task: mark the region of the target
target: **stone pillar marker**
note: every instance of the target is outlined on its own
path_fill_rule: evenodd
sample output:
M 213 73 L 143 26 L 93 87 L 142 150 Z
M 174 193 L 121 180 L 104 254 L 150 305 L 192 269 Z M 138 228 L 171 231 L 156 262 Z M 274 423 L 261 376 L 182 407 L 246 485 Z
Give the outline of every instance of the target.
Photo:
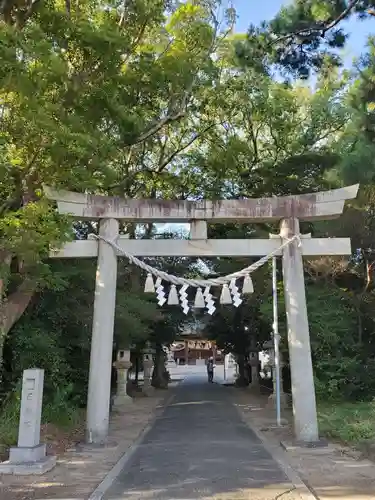
M 98 261 L 96 279 L 90 364 L 87 410 L 86 437 L 87 442 L 97 444 L 104 443 L 108 435 L 109 421 L 110 395 L 114 321 L 116 298 L 117 266 L 117 255 L 111 246 L 104 241 L 99 240 Z M 117 238 L 119 233 L 119 222 L 115 219 L 105 219 L 100 221 L 99 234 L 110 240 Z
M 133 401 L 131 397 L 127 393 L 127 378 L 128 370 L 131 368 L 132 364 L 130 361 L 130 350 L 119 350 L 117 356 L 117 361 L 113 364 L 117 371 L 117 393 L 114 402 L 114 406 L 118 407 L 124 404 L 132 403 Z
M 44 370 L 40 369 L 26 369 L 23 374 L 20 420 L 19 424 L 18 443 L 17 447 L 10 448 L 9 461 L 0 465 L 0 473 L 9 474 L 42 474 L 52 469 L 56 463 L 56 458 L 51 456 L 46 457 L 46 445 L 40 443 L 40 430 L 42 410 L 44 375 Z
M 23 376 L 21 403 L 21 411 L 19 427 L 18 442 L 18 447 L 28 447 L 32 448 L 39 445 L 40 437 L 40 430 L 42 410 L 43 389 L 44 381 L 44 370 L 33 369 L 24 371 Z
M 319 440 L 316 404 L 308 320 L 305 290 L 302 251 L 303 239 L 301 247 L 296 239 L 284 249 L 282 257 L 285 303 L 287 320 L 288 338 L 291 372 L 295 437 L 296 441 L 313 443 Z M 285 240 L 299 234 L 299 222 L 297 218 L 289 218 L 282 220 L 280 228 L 280 236 Z

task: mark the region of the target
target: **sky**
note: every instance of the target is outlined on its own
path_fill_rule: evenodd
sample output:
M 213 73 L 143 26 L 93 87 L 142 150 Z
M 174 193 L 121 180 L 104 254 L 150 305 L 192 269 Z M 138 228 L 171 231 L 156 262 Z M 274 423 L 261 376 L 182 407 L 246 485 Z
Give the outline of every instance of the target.
M 236 27 L 236 32 L 246 32 L 247 28 L 251 24 L 257 25 L 263 20 L 268 20 L 272 19 L 283 5 L 286 5 L 290 2 L 283 0 L 233 0 L 234 5 L 238 15 L 238 19 Z M 353 58 L 359 56 L 364 50 L 366 44 L 366 40 L 369 34 L 375 34 L 375 17 L 365 21 L 358 21 L 352 20 L 343 24 L 343 26 L 350 35 L 347 46 L 343 55 L 346 65 L 350 65 Z

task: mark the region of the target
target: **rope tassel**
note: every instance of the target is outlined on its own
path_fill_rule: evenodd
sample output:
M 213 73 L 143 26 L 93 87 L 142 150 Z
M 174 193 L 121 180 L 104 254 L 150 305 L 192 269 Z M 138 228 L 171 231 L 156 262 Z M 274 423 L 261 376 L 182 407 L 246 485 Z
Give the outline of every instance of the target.
M 201 288 L 198 288 L 196 293 L 195 298 L 194 307 L 197 308 L 205 308 L 206 306 L 205 301 L 202 290 Z
M 168 297 L 167 305 L 179 305 L 179 299 L 177 290 L 176 285 L 171 285 Z
M 224 284 L 222 288 L 222 290 L 220 298 L 220 303 L 223 304 L 232 304 L 232 300 L 231 295 L 229 288 L 227 284 Z
M 148 272 L 147 277 L 145 283 L 144 292 L 147 293 L 155 293 L 155 288 L 152 274 Z
M 243 287 L 242 292 L 244 294 L 250 294 L 254 292 L 254 289 L 252 280 L 250 274 L 247 274 L 244 279 Z

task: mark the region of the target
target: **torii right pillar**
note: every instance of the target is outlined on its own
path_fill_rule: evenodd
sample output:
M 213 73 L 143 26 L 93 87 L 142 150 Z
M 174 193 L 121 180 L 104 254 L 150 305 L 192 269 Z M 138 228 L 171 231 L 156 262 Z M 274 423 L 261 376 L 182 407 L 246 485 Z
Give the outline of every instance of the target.
M 295 436 L 297 441 L 313 443 L 319 441 L 319 437 L 311 351 L 306 299 L 304 278 L 304 274 L 301 244 L 300 240 L 295 240 L 283 249 L 282 260 L 285 303 L 287 321 L 288 341 L 290 361 L 293 402 L 294 426 Z M 281 221 L 280 236 L 285 240 L 300 234 L 298 218 L 289 218 Z
M 315 392 L 311 352 L 304 277 L 303 260 L 303 255 L 311 255 L 307 246 L 317 244 L 320 249 L 315 255 L 325 255 L 329 254 L 344 255 L 350 253 L 345 242 L 332 238 L 313 240 L 310 235 L 300 235 L 299 220 L 307 220 L 311 221 L 337 218 L 341 215 L 344 207 L 345 200 L 355 198 L 358 190 L 358 185 L 326 192 L 320 192 L 313 195 L 301 195 L 293 197 L 280 207 L 281 220 L 279 237 L 285 242 L 296 236 L 300 236 L 284 248 L 282 252 L 282 259 L 283 277 L 291 377 L 294 424 L 294 433 L 297 443 L 314 444 L 319 442 L 319 436 Z M 327 251 L 333 241 L 337 244 L 336 252 L 331 253 Z M 275 238 L 275 234 L 270 237 Z

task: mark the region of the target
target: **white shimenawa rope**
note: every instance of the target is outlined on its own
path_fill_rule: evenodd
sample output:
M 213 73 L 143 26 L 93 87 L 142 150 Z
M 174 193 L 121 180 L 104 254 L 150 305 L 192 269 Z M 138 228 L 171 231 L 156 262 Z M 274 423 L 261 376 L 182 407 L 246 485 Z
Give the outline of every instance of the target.
M 144 292 L 157 292 L 158 302 L 161 307 L 166 301 L 170 305 L 178 305 L 181 301 L 181 305 L 185 314 L 189 311 L 187 296 L 187 288 L 193 287 L 198 289 L 196 294 L 194 307 L 199 308 L 207 308 L 210 315 L 215 311 L 213 297 L 210 293 L 210 286 L 222 286 L 222 291 L 220 299 L 220 303 L 225 304 L 231 304 L 233 295 L 233 303 L 237 308 L 242 302 L 238 288 L 235 283 L 238 278 L 244 278 L 244 282 L 242 290 L 242 294 L 250 293 L 254 292 L 250 274 L 262 266 L 275 256 L 283 249 L 296 240 L 301 244 L 300 235 L 296 235 L 286 241 L 271 253 L 263 257 L 256 262 L 241 270 L 223 277 L 201 280 L 178 277 L 157 269 L 147 264 L 131 254 L 122 249 L 114 240 L 110 240 L 102 236 L 92 234 L 91 237 L 105 242 L 111 246 L 130 261 L 148 273 Z M 168 282 L 172 284 L 169 294 L 168 301 L 165 297 L 162 281 Z M 152 276 L 156 277 L 156 283 L 153 282 Z M 176 286 L 183 287 L 177 292 Z M 201 288 L 205 288 L 204 292 Z

